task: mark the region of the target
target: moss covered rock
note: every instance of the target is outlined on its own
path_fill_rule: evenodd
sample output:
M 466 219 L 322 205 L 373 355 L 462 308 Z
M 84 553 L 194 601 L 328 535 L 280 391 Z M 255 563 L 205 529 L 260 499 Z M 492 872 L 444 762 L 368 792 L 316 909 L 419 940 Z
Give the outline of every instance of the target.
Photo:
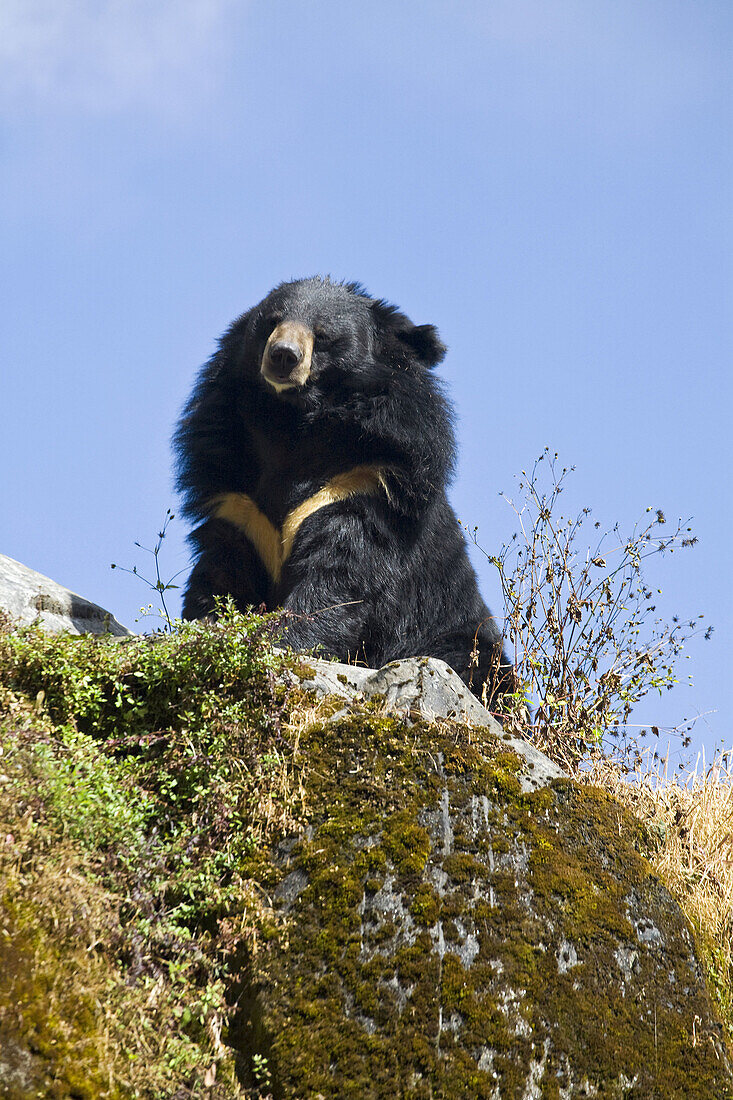
M 586 1096 L 718 1100 L 733 1096 L 725 1051 L 697 960 L 690 928 L 679 908 L 635 848 L 639 826 L 606 794 L 564 780 L 530 794 L 521 791 L 520 760 L 486 732 L 455 726 L 402 725 L 392 720 L 361 715 L 313 728 L 302 745 L 310 819 L 304 834 L 283 839 L 263 880 L 283 921 L 282 931 L 252 960 L 240 1020 L 242 1047 L 268 1075 L 274 1097 L 424 1098 L 434 1097 L 500 1100 Z

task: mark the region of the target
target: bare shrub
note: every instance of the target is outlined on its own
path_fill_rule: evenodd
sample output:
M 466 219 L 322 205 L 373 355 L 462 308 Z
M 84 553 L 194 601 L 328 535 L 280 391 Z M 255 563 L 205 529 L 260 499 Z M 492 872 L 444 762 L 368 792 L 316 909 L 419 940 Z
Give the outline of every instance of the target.
M 700 629 L 700 618 L 667 623 L 655 616 L 658 589 L 654 590 L 644 579 L 644 565 L 649 558 L 696 544 L 686 520 L 669 527 L 662 512 L 647 508 L 647 516 L 625 536 L 617 524 L 610 533 L 603 533 L 587 507 L 574 517 L 560 515 L 560 497 L 572 468 L 559 467 L 558 458 L 546 449 L 528 474 L 522 471 L 517 501 L 503 495 L 516 514 L 520 529 L 496 557 L 482 552 L 498 569 L 506 607 L 505 638 L 514 651 L 519 691 L 505 699 L 508 723 L 520 724 L 533 708 L 532 739 L 552 757 L 572 771 L 591 756 L 612 756 L 626 771 L 637 766 L 640 751 L 639 740 L 647 731 L 633 731 L 627 722 L 634 706 L 652 689 L 662 693 L 676 684 L 675 663 L 686 641 Z M 689 730 L 678 730 L 685 744 L 689 744 Z

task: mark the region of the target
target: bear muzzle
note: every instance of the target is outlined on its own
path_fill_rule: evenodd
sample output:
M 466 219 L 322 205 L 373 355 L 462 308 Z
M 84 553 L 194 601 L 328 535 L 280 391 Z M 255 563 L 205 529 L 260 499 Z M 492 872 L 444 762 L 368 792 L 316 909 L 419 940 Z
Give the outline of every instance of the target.
M 315 334 L 302 322 L 285 321 L 277 325 L 267 341 L 262 358 L 260 372 L 265 381 L 279 393 L 285 390 L 302 387 L 310 377 Z

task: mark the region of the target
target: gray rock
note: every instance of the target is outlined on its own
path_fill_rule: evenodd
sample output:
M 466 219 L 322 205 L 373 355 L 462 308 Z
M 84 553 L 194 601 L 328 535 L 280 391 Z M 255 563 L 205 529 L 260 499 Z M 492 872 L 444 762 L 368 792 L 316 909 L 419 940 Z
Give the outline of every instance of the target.
M 65 631 L 75 634 L 89 633 L 122 636 L 130 634 L 108 611 L 76 594 L 52 580 L 7 556 L 0 554 L 0 608 L 7 612 L 17 625 L 26 625 L 39 620 L 44 630 L 53 633 Z
M 367 687 L 370 695 L 382 694 L 388 707 L 409 713 L 414 710 L 426 719 L 447 718 L 488 727 L 498 734 L 502 733 L 501 727 L 491 715 L 478 701 L 454 671 L 444 662 L 435 658 L 415 657 L 389 663 L 370 677 Z
M 306 673 L 297 677 L 303 686 L 321 695 L 338 695 L 348 703 L 380 697 L 387 709 L 431 721 L 443 718 L 486 728 L 502 740 L 506 747 L 518 755 L 526 765 L 517 776 L 524 791 L 534 790 L 566 775 L 562 769 L 529 743 L 506 733 L 487 709 L 483 707 L 455 672 L 444 662 L 436 658 L 414 657 L 392 662 L 377 670 L 309 658 L 302 667 Z
M 294 670 L 288 673 L 288 679 L 321 696 L 336 695 L 348 701 L 352 701 L 358 693 L 363 692 L 365 685 L 375 673 L 373 669 L 306 657 L 299 660 Z

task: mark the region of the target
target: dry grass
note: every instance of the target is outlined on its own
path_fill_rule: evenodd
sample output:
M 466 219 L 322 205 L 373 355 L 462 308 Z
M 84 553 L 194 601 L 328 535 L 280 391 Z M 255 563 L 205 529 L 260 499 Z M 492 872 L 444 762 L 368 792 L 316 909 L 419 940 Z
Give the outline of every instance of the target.
M 576 778 L 605 788 L 630 809 L 647 828 L 651 843 L 650 860 L 654 869 L 668 886 L 695 927 L 728 1033 L 729 1041 L 733 1038 L 733 749 L 717 755 L 709 765 L 702 753 L 692 768 L 669 776 L 666 761 L 660 761 L 637 773 L 633 783 L 608 761 L 599 761 Z

